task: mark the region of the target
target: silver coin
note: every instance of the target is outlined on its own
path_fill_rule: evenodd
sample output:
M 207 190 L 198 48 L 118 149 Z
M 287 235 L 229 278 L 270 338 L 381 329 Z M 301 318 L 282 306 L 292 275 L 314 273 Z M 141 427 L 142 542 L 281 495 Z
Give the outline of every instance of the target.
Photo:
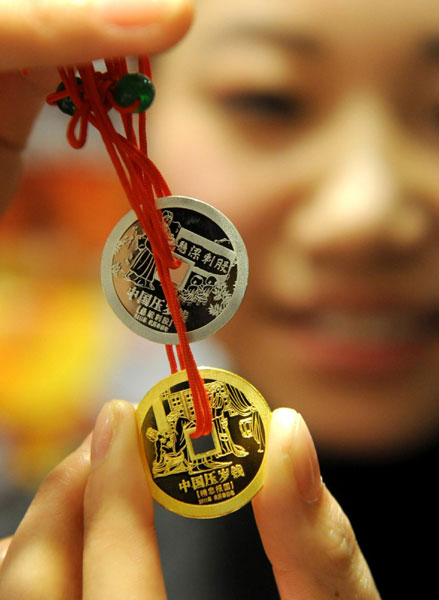
M 214 333 L 227 323 L 238 309 L 246 289 L 248 277 L 248 256 L 243 241 L 234 225 L 217 209 L 199 200 L 182 196 L 170 196 L 157 199 L 157 207 L 161 210 L 163 221 L 174 244 L 174 254 L 181 262 L 180 267 L 169 272 L 177 291 L 190 342 L 198 341 Z M 101 266 L 101 274 L 103 289 L 111 307 L 124 324 L 143 337 L 164 344 L 177 344 L 179 340 L 156 269 L 149 242 L 134 212 L 130 211 L 119 222 L 110 235 L 104 248 Z

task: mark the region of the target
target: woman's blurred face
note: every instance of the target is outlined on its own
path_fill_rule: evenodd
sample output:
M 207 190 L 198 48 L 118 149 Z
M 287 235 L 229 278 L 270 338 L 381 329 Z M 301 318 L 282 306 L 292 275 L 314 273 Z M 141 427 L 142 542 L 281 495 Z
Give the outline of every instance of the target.
M 191 33 L 176 49 L 157 59 L 154 73 L 158 96 L 149 120 L 151 155 L 175 193 L 194 196 L 220 208 L 236 225 L 246 242 L 250 260 L 250 280 L 247 295 L 235 318 L 218 334 L 233 354 L 237 370 L 263 392 L 272 406 L 290 405 L 303 413 L 321 446 L 339 450 L 384 452 L 416 441 L 435 426 L 438 364 L 438 260 L 436 242 L 439 203 L 437 150 L 439 38 L 434 0 L 379 1 L 371 0 L 207 0 L 198 3 L 198 14 Z

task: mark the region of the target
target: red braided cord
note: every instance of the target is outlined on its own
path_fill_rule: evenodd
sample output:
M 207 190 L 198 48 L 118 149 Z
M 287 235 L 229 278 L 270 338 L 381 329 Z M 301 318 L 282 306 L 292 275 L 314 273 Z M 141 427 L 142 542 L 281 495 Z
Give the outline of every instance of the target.
M 127 109 L 122 109 L 112 100 L 111 89 L 118 80 L 128 72 L 126 61 L 120 58 L 106 60 L 107 73 L 96 73 L 92 64 L 79 66 L 77 70 L 82 80 L 82 86 L 77 82 L 74 68 L 58 69 L 66 90 L 50 94 L 47 99 L 50 105 L 69 95 L 76 107 L 67 129 L 67 136 L 70 144 L 75 148 L 80 148 L 85 144 L 89 122 L 99 131 L 129 201 L 151 245 L 159 278 L 180 342 L 177 348 L 180 367 L 186 370 L 194 405 L 196 420 L 196 429 L 191 438 L 209 434 L 212 428 L 212 413 L 209 399 L 187 339 L 186 327 L 181 314 L 180 303 L 168 269 L 177 267 L 182 263 L 171 254 L 173 249 L 163 226 L 161 213 L 156 207 L 155 198 L 170 195 L 170 191 L 161 173 L 147 156 L 146 121 L 144 112 L 138 115 L 138 143 L 133 125 L 133 112 L 139 105 L 139 101 Z M 121 114 L 125 137 L 116 131 L 108 115 L 108 110 L 114 106 Z M 178 370 L 172 346 L 167 345 L 166 350 L 172 374 Z M 148 57 L 139 57 L 139 71 L 151 77 Z
M 178 369 L 173 348 L 173 346 L 171 345 L 166 345 L 165 347 L 167 355 L 171 370 L 171 373 L 175 374 L 178 370 Z

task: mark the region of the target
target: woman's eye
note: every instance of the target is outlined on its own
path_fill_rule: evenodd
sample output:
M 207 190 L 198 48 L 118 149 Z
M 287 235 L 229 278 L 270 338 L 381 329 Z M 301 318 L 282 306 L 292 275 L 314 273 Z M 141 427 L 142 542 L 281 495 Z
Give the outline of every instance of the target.
M 267 119 L 289 120 L 302 118 L 306 111 L 306 100 L 298 95 L 285 94 L 268 92 L 241 92 L 228 94 L 220 97 L 220 101 L 223 107 L 239 116 Z

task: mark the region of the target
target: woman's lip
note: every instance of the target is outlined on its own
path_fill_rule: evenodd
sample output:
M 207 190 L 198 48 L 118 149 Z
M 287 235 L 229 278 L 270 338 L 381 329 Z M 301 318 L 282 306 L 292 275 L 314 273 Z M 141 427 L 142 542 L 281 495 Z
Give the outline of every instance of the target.
M 439 321 L 439 311 L 435 310 L 415 311 L 388 310 L 364 311 L 358 311 L 335 309 L 328 309 L 301 311 L 284 311 L 280 310 L 275 311 L 276 319 L 281 319 L 286 325 L 311 330 L 322 335 L 342 341 L 354 341 L 366 344 L 370 343 L 391 344 L 401 341 L 410 341 L 437 333 Z
M 415 282 L 412 288 L 404 294 L 379 288 L 373 289 L 359 288 L 355 283 L 346 282 L 342 290 L 317 289 L 310 294 L 297 294 L 296 298 L 289 295 L 273 292 L 266 297 L 266 307 L 287 312 L 330 310 L 357 313 L 370 313 L 374 314 L 389 312 L 405 314 L 425 312 L 439 311 L 439 291 L 431 290 L 430 295 L 420 297 Z
M 415 364 L 424 354 L 433 339 L 438 335 L 439 311 L 435 309 L 425 310 L 378 309 L 372 310 L 348 310 L 336 309 L 304 310 L 303 311 L 279 309 L 271 312 L 271 323 L 276 326 L 280 346 L 287 352 L 292 349 L 303 367 L 311 368 L 316 371 L 336 372 L 345 374 L 364 375 L 389 374 Z
M 409 368 L 417 363 L 426 352 L 426 344 L 420 341 L 387 343 L 355 342 L 351 340 L 341 340 L 310 332 L 299 331 L 294 333 L 294 343 L 300 346 L 300 361 L 302 366 L 319 372 L 334 373 L 345 375 L 362 375 L 373 376 L 393 374 Z

